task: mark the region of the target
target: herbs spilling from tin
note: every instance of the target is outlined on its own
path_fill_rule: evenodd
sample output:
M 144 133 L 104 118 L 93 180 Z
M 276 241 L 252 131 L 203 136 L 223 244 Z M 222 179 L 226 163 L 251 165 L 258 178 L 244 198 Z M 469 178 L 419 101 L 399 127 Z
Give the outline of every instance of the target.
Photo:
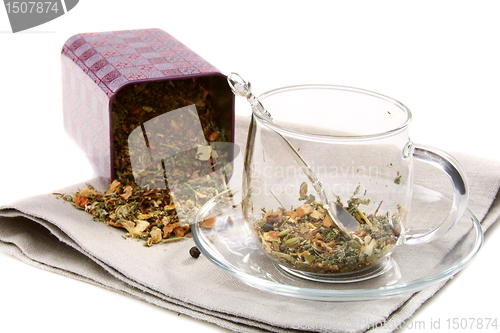
M 190 232 L 190 226 L 181 224 L 178 220 L 175 210 L 175 205 L 171 204 L 170 194 L 166 191 L 161 189 L 147 190 L 137 186 L 125 185 L 115 179 L 104 193 L 97 192 L 92 185 L 88 184 L 86 188 L 77 191 L 74 195 L 64 194 L 60 195 L 63 199 L 70 202 L 76 207 L 92 215 L 94 220 L 110 226 L 126 229 L 126 236 L 143 240 L 146 247 L 155 244 L 183 240 Z
M 314 195 L 307 195 L 307 186 L 304 182 L 301 187 L 299 200 L 306 202 L 295 209 L 287 210 L 281 207 L 277 210 L 264 212 L 263 217 L 257 220 L 255 224 L 255 229 L 265 251 L 282 264 L 296 270 L 324 274 L 334 274 L 354 272 L 368 267 L 376 263 L 390 251 L 397 241 L 399 234 L 392 226 L 399 218 L 398 212 L 392 216 L 387 213 L 380 213 L 381 202 L 375 211 L 369 214 L 363 212 L 361 207 L 369 205 L 371 200 L 359 197 L 360 186 L 359 185 L 345 207 L 338 197 L 337 202 L 342 205 L 359 223 L 358 229 L 352 232 L 349 239 L 345 238 L 334 226 L 321 204 L 316 201 Z
M 230 145 L 215 145 L 219 143 L 232 142 L 231 99 L 214 94 L 221 89 L 217 78 L 206 77 L 146 82 L 126 85 L 116 94 L 112 102 L 113 169 L 116 177 L 105 192 L 99 193 L 91 184 L 72 195 L 60 195 L 66 200 L 71 202 L 76 207 L 92 215 L 93 219 L 111 226 L 125 229 L 127 236 L 143 240 L 146 246 L 185 239 L 190 233 L 190 224 L 199 209 L 207 200 L 226 189 L 226 179 L 231 172 L 230 158 L 232 153 Z M 145 161 L 147 168 L 136 170 L 132 167 L 131 158 L 137 163 Z M 138 129 L 139 136 L 130 135 Z M 131 149 L 130 144 L 134 145 L 141 149 Z M 219 78 L 224 84 L 226 80 Z M 152 159 L 158 156 L 160 160 Z

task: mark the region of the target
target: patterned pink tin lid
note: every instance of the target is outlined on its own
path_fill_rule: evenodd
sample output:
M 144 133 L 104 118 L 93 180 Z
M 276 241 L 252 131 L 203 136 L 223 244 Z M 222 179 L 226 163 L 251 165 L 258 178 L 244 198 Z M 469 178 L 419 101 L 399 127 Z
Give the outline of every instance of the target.
M 110 97 L 116 93 L 119 88 L 130 82 L 134 82 L 155 79 L 195 76 L 199 76 L 209 73 L 221 73 L 216 68 L 192 51 L 169 34 L 162 30 L 154 28 L 155 29 L 146 29 L 77 34 L 68 39 L 62 50 L 62 54 L 70 58 Z

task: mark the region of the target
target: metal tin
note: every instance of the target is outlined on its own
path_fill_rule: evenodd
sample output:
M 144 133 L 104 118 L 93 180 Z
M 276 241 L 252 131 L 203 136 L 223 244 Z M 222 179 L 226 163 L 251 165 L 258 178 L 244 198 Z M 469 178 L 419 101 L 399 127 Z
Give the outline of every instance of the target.
M 224 133 L 224 138 L 217 137 L 217 141 L 234 142 L 234 97 L 226 81 L 226 77 L 213 66 L 166 32 L 159 29 L 144 29 L 138 30 L 117 31 L 77 34 L 68 39 L 62 49 L 63 102 L 65 129 L 87 155 L 98 176 L 108 182 L 119 177 L 119 170 L 126 162 L 117 160 L 117 155 L 122 153 L 117 151 L 114 117 L 119 99 L 127 99 L 127 91 L 135 91 L 149 85 L 163 87 L 179 85 L 185 87 L 192 82 L 195 90 L 203 86 L 212 108 L 209 112 L 216 113 L 215 120 L 208 124 L 202 124 L 207 142 L 212 141 L 210 126 L 215 126 Z M 173 100 L 190 92 L 169 90 L 162 98 L 163 101 Z M 142 106 L 158 104 L 158 96 L 150 98 L 155 100 L 148 100 L 145 94 L 141 99 Z M 140 121 L 145 123 L 153 116 L 171 111 L 167 109 L 163 109 L 151 115 L 147 112 Z M 138 109 L 130 109 L 131 116 Z M 197 103 L 204 105 L 204 101 Z

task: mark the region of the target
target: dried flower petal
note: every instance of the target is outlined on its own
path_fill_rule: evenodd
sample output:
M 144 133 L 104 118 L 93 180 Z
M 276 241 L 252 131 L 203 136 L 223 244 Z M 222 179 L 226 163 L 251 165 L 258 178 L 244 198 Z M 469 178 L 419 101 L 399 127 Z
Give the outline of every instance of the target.
M 286 209 L 285 214 L 288 216 L 292 219 L 295 219 L 297 217 L 297 213 L 293 210 L 287 210 Z
M 214 217 L 210 217 L 201 222 L 201 227 L 206 228 L 213 228 L 215 224 L 216 220 L 216 218 Z
M 279 231 L 275 230 L 276 231 L 271 231 L 263 234 L 263 239 L 266 241 L 272 242 L 276 242 L 280 240 L 279 235 Z
M 298 207 L 297 206 L 296 213 L 299 218 L 311 214 L 314 210 L 312 206 L 306 203 Z
M 323 220 L 323 227 L 328 228 L 330 228 L 333 224 L 331 219 L 329 215 L 326 215 L 324 219 Z
M 121 184 L 118 180 L 114 180 L 110 185 L 108 188 L 108 189 L 105 194 L 107 194 L 107 195 L 115 192 L 115 191 Z
M 84 207 L 89 204 L 90 204 L 90 200 L 86 197 L 81 195 L 75 195 L 75 203 L 77 206 Z
M 150 233 L 152 241 L 152 243 L 156 244 L 160 242 L 162 239 L 162 232 L 157 226 L 153 227 Z
M 174 224 L 168 224 L 163 227 L 163 238 L 168 238 L 173 231 L 175 227 Z
M 131 237 L 135 237 L 140 236 L 145 229 L 149 227 L 150 223 L 146 221 L 140 220 L 135 220 L 134 222 L 127 220 L 122 220 L 124 221 L 120 221 L 122 227 L 124 227 L 128 232 L 128 236 Z
M 123 193 L 119 196 L 126 200 L 129 199 L 133 192 L 133 188 L 129 185 L 127 185 L 124 189 Z
M 141 220 L 146 220 L 154 216 L 155 215 L 151 213 L 147 214 L 146 214 L 141 213 L 137 215 L 137 218 Z
M 87 188 L 85 188 L 79 191 L 79 195 L 86 197 L 98 195 L 98 193 L 93 189 Z
M 177 237 L 181 237 L 183 236 L 190 230 L 190 226 L 181 226 L 174 229 L 174 233 Z

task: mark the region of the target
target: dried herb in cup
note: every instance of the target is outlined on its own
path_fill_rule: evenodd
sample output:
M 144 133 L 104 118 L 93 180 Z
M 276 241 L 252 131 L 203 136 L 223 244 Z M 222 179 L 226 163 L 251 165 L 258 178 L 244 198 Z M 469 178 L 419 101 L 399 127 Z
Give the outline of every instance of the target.
M 301 200 L 305 200 L 304 204 L 294 209 L 288 210 L 281 208 L 277 210 L 264 212 L 263 216 L 255 222 L 255 230 L 265 252 L 285 266 L 300 271 L 324 274 L 348 273 L 363 269 L 376 263 L 380 258 L 384 257 L 397 242 L 398 234 L 392 227 L 391 220 L 400 217 L 376 212 L 368 215 L 361 210 L 359 206 L 369 204 L 369 200 L 358 197 L 359 186 L 347 203 L 346 209 L 360 224 L 359 229 L 351 233 L 351 239 L 346 240 L 333 225 L 321 204 L 316 201 L 313 195 L 305 195 L 304 187 L 301 186 Z

